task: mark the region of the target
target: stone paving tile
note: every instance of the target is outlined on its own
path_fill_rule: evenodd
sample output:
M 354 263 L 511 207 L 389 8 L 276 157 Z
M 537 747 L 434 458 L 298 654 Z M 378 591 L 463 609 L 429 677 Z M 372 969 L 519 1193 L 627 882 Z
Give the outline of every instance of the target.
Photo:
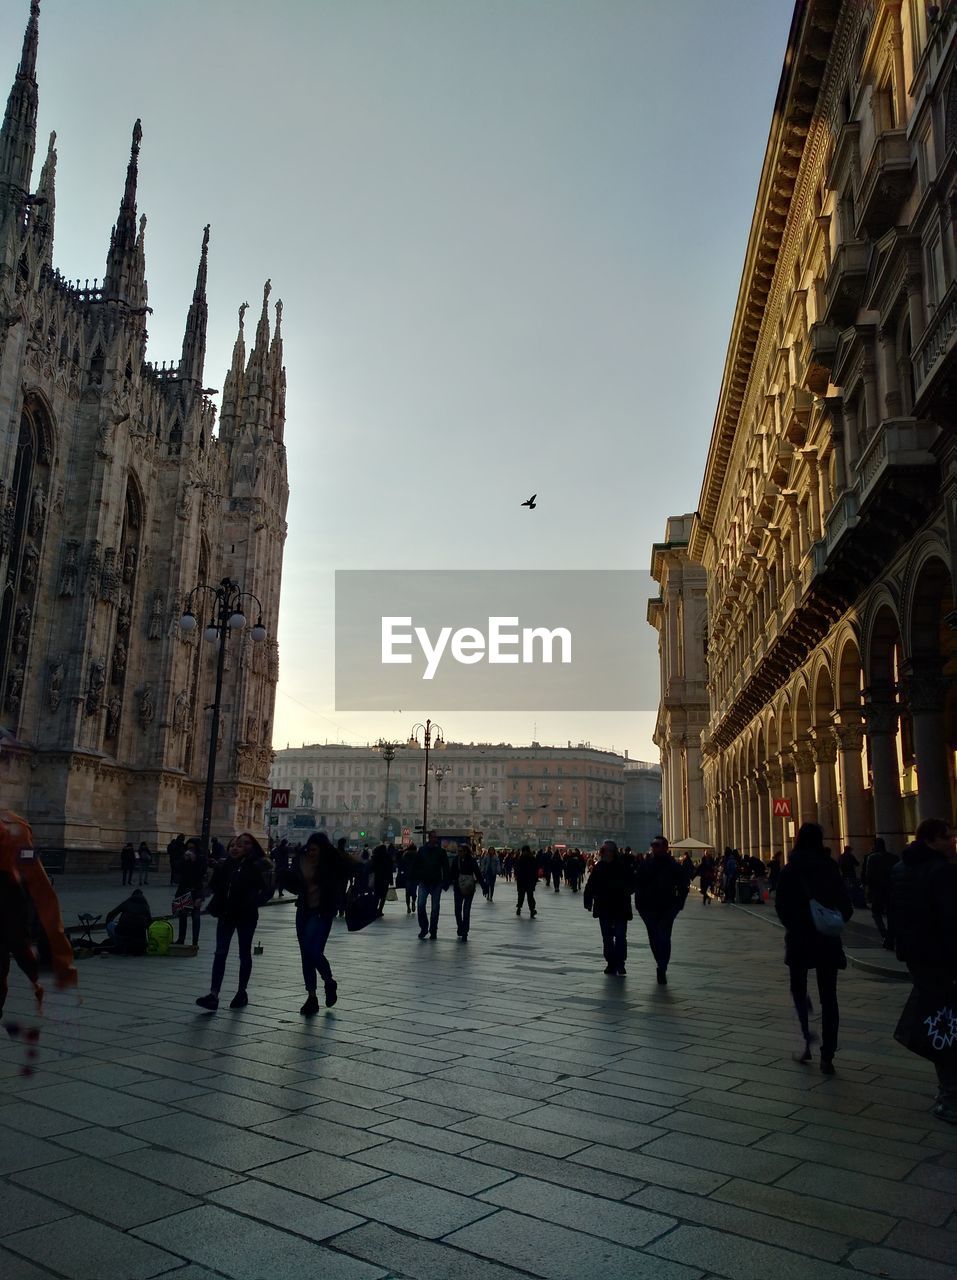
M 425 1154 L 414 1144 L 401 1141 L 389 1141 L 386 1145 L 357 1153 L 354 1160 L 378 1169 L 466 1195 L 474 1195 L 498 1183 L 511 1179 L 511 1173 L 454 1155 L 431 1151 Z
M 365 1220 L 360 1216 L 319 1202 L 313 1198 L 293 1193 L 286 1188 L 251 1179 L 211 1193 L 207 1199 L 255 1219 L 313 1240 L 324 1240 L 362 1224 Z
M 891 1123 L 884 1123 L 855 1114 L 836 1114 L 832 1112 L 823 1113 L 808 1106 L 802 1106 L 791 1113 L 791 1119 L 815 1125 L 823 1125 L 841 1132 L 841 1141 L 844 1132 L 871 1138 L 886 1139 L 913 1142 L 919 1140 L 920 1130 L 916 1134 L 913 1126 Z M 820 1105 L 819 1100 L 815 1100 L 816 1107 Z
M 506 1146 L 513 1146 L 522 1150 L 559 1158 L 564 1157 L 588 1145 L 585 1139 L 571 1137 L 525 1126 L 520 1127 L 513 1122 L 477 1115 L 454 1125 L 454 1131 L 461 1134 L 474 1135 L 480 1139 Z
M 239 1130 L 232 1126 L 184 1113 L 161 1120 L 149 1120 L 128 1127 L 127 1133 L 148 1142 L 189 1156 L 201 1152 L 209 1160 L 236 1172 L 244 1172 L 254 1167 L 302 1153 L 305 1144 L 294 1145 L 260 1133 Z M 296 1120 L 278 1123 L 297 1125 Z
M 849 1206 L 871 1209 L 937 1226 L 947 1221 L 953 1211 L 953 1198 L 938 1192 L 860 1173 L 850 1180 L 844 1172 L 818 1164 L 805 1163 L 779 1180 L 777 1185 L 785 1190 L 830 1197 Z
M 480 1088 L 495 1092 L 499 1091 L 520 1099 L 528 1099 L 536 1103 L 563 1095 L 565 1086 L 551 1082 L 545 1083 L 530 1079 L 523 1073 L 505 1076 L 488 1069 L 467 1068 L 458 1063 L 433 1073 L 432 1079 L 439 1081 L 449 1081 L 460 1085 L 466 1094 L 473 1088 Z
M 466 1152 L 465 1158 L 494 1166 L 495 1168 L 523 1174 L 564 1187 L 572 1187 L 611 1199 L 622 1200 L 639 1189 L 642 1184 L 630 1178 L 572 1165 L 564 1161 L 523 1149 L 488 1143 Z
M 642 1148 L 642 1154 L 748 1179 L 760 1182 L 775 1182 L 799 1163 L 795 1160 L 770 1153 L 762 1152 L 732 1144 L 675 1132 L 651 1142 Z
M 648 1252 L 693 1266 L 701 1267 L 731 1280 L 754 1280 L 758 1277 L 773 1277 L 777 1280 L 848 1280 L 847 1269 L 816 1258 L 812 1258 L 771 1245 L 734 1236 L 702 1226 L 680 1226 L 677 1230 L 665 1238 L 648 1246 Z
M 516 1124 L 580 1138 L 586 1141 L 627 1148 L 635 1148 L 660 1135 L 660 1131 L 646 1124 L 622 1121 L 605 1115 L 576 1111 L 557 1105 L 550 1105 L 516 1116 Z
M 82 1154 L 111 1159 L 120 1154 L 140 1150 L 146 1145 L 142 1140 L 135 1138 L 120 1130 L 103 1128 L 98 1126 L 94 1126 L 54 1136 L 52 1140 L 58 1145 Z
M 545 1099 L 548 1103 L 581 1112 L 587 1112 L 639 1125 L 655 1123 L 669 1113 L 677 1100 L 673 1099 L 662 1105 L 654 1105 L 586 1091 L 569 1090 L 549 1096 Z
M 456 1132 L 406 1120 L 394 1119 L 376 1125 L 371 1132 L 390 1138 L 418 1145 L 433 1151 L 438 1151 L 457 1155 L 483 1143 L 482 1137 L 470 1137 L 462 1132 Z
M 6 1280 L 53 1280 L 53 1273 L 36 1266 L 27 1260 L 12 1253 L 0 1246 L 0 1274 Z
M 50 1111 L 30 1103 L 23 1102 L 16 1105 L 8 1105 L 0 1108 L 0 1123 L 6 1128 L 36 1137 L 51 1137 L 88 1127 L 87 1122 L 58 1112 Z
M 208 1094 L 208 1083 L 189 1083 L 164 1076 L 159 1078 L 152 1078 L 143 1082 L 122 1087 L 122 1092 L 150 1101 L 166 1103 L 180 1101 L 186 1098 Z
M 296 1097 L 303 1097 L 309 1095 L 303 1106 L 316 1106 L 319 1099 L 359 1108 L 363 1107 L 375 1110 L 396 1104 L 404 1104 L 400 1095 L 380 1090 L 373 1089 L 332 1078 L 323 1077 L 300 1081 L 295 1087 Z M 292 1090 L 279 1090 L 276 1096 L 279 1100 L 276 1105 L 288 1106 L 282 1095 L 290 1094 Z
M 382 1144 L 388 1139 L 313 1116 L 300 1115 L 258 1126 L 254 1133 L 270 1139 L 279 1139 L 297 1144 L 301 1148 L 309 1148 L 337 1155 L 347 1155 Z M 286 1154 L 295 1154 L 291 1150 Z
M 905 1160 L 875 1151 L 865 1151 L 833 1142 L 826 1142 L 816 1138 L 809 1138 L 802 1134 L 771 1134 L 755 1144 L 757 1148 L 796 1158 L 803 1161 L 811 1161 L 846 1170 L 900 1180 L 913 1170 L 916 1162 L 912 1159 Z M 953 1182 L 957 1190 L 957 1177 Z
M 18 1184 L 43 1194 L 89 1216 L 102 1219 L 120 1228 L 135 1226 L 193 1207 L 196 1201 L 177 1190 L 161 1187 L 140 1177 L 126 1169 L 116 1168 L 104 1162 L 81 1156 L 49 1166 L 23 1171 L 14 1175 L 13 1180 Z
M 483 1192 L 478 1198 L 503 1208 L 511 1209 L 544 1221 L 564 1226 L 572 1220 L 587 1234 L 634 1248 L 643 1246 L 671 1230 L 676 1224 L 675 1218 L 633 1207 L 634 1201 L 622 1204 L 522 1176 Z
M 795 1104 L 772 1097 L 749 1094 L 744 1094 L 711 1088 L 695 1091 L 692 1096 L 693 1103 L 701 1105 L 712 1105 L 734 1110 L 743 1110 L 756 1117 L 760 1116 L 763 1122 L 765 1116 L 772 1116 L 780 1120 L 790 1117 L 798 1109 Z
M 132 1238 L 129 1234 L 83 1216 L 73 1216 L 4 1237 L 4 1246 L 33 1262 L 52 1269 L 71 1280 L 145 1280 L 174 1268 L 181 1259 L 174 1254 Z
M 360 1207 L 364 1216 L 430 1239 L 437 1239 L 458 1228 L 488 1216 L 494 1211 L 492 1207 L 469 1197 L 397 1176 L 389 1176 L 356 1191 L 328 1200 L 331 1205 L 356 1211 Z
M 800 1136 L 809 1139 L 817 1139 L 824 1143 L 837 1144 L 845 1148 L 863 1151 L 870 1151 L 885 1155 L 893 1156 L 911 1163 L 925 1161 L 935 1153 L 927 1145 L 916 1142 L 882 1138 L 868 1134 L 859 1134 L 844 1128 L 831 1127 L 828 1117 L 822 1117 L 822 1124 L 804 1124 L 800 1130 Z
M 772 1121 L 762 1127 L 737 1120 L 728 1120 L 714 1116 L 713 1110 L 704 1115 L 681 1108 L 654 1121 L 660 1127 L 694 1136 L 718 1140 L 723 1142 L 747 1146 L 760 1140 L 769 1136 L 777 1125 Z
M 852 1214 L 845 1203 L 810 1195 L 795 1194 L 781 1189 L 735 1178 L 726 1182 L 711 1195 L 713 1199 L 772 1216 L 841 1234 L 846 1231 L 849 1220 L 853 1222 L 855 1235 L 860 1239 L 875 1242 L 883 1241 L 894 1225 L 895 1218 L 864 1209 L 855 1209 Z
M 200 1160 L 174 1152 L 161 1150 L 153 1147 L 146 1158 L 136 1152 L 122 1153 L 113 1157 L 113 1163 L 119 1167 L 144 1176 L 151 1181 L 197 1196 L 243 1181 L 241 1176 Z
M 486 1114 L 505 1119 L 533 1110 L 536 1104 L 526 1098 L 521 1098 L 507 1093 L 475 1088 L 464 1090 L 454 1081 L 441 1081 L 430 1079 L 400 1087 L 394 1090 L 403 1096 L 420 1101 L 435 1102 L 441 1105 L 461 1109 L 467 1101 L 470 1109 L 464 1114 Z
M 882 1277 L 889 1277 L 893 1280 L 953 1280 L 954 1268 L 948 1265 L 885 1248 L 871 1246 L 856 1250 L 849 1255 L 848 1262 L 859 1271 Z
M 396 1274 L 416 1280 L 522 1280 L 526 1274 L 471 1255 L 441 1243 L 415 1238 L 380 1223 L 369 1223 L 364 1226 L 337 1237 L 334 1243 L 336 1249 L 389 1268 Z
M 245 1217 L 214 1205 L 206 1205 L 136 1229 L 134 1234 L 157 1245 L 176 1250 L 183 1257 L 237 1280 L 263 1280 L 265 1274 L 288 1280 L 313 1280 L 319 1274 L 326 1280 L 377 1280 L 387 1274 L 386 1270 L 336 1253 L 314 1242 L 279 1230 L 265 1222 Z
M 570 1160 L 593 1169 L 621 1175 L 638 1183 L 646 1182 L 706 1196 L 727 1181 L 727 1175 L 694 1168 L 690 1166 L 648 1156 L 641 1152 L 628 1151 L 597 1144 L 571 1154 Z
M 70 1216 L 72 1210 L 36 1195 L 11 1183 L 0 1183 L 0 1237 L 64 1217 Z
M 381 1179 L 385 1176 L 377 1169 L 326 1153 L 311 1151 L 300 1156 L 256 1168 L 255 1175 L 257 1180 L 264 1181 L 317 1200 L 324 1200 Z
M 69 1158 L 69 1152 L 51 1142 L 5 1128 L 0 1128 L 0 1175 Z
M 446 1237 L 445 1242 L 506 1264 L 515 1265 L 547 1280 L 632 1280 L 698 1280 L 704 1274 L 702 1268 L 668 1263 L 634 1250 L 553 1224 L 544 1231 L 537 1220 L 501 1209 L 493 1218 L 461 1229 Z
M 901 1222 L 893 1229 L 884 1242 L 887 1247 L 896 1250 L 945 1263 L 957 1270 L 957 1232 L 952 1228 L 934 1228 L 909 1222 Z
M 103 1127 L 119 1127 L 139 1121 L 172 1114 L 165 1103 L 154 1103 L 103 1087 L 78 1081 L 70 1084 L 59 1084 L 37 1089 L 30 1095 L 31 1102 Z
M 810 1227 L 805 1224 L 788 1222 L 757 1213 L 751 1209 L 738 1209 L 718 1201 L 650 1185 L 629 1199 L 628 1203 L 637 1205 L 684 1220 L 777 1245 L 832 1262 L 840 1262 L 846 1255 L 856 1239 L 856 1235 L 842 1235 Z
M 181 1099 L 180 1109 L 241 1128 L 250 1128 L 275 1120 L 288 1118 L 288 1112 L 280 1107 L 227 1093 L 219 1092 Z
M 328 1101 L 313 1105 L 301 1114 L 305 1117 L 315 1117 L 321 1120 L 326 1120 L 353 1128 L 372 1130 L 380 1124 L 383 1118 L 381 1113 L 368 1108 L 356 1107 L 349 1104 Z

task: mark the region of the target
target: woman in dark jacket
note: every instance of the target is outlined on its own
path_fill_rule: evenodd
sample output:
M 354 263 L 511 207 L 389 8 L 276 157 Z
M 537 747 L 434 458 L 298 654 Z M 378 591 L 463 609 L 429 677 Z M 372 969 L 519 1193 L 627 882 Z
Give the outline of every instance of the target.
M 823 906 L 838 910 L 846 923 L 854 912 L 839 870 L 824 848 L 822 827 L 807 822 L 800 827 L 795 845 L 779 878 L 775 902 L 776 911 L 785 928 L 785 960 L 790 976 L 790 990 L 805 1043 L 803 1052 L 794 1056 L 798 1062 L 811 1062 L 813 1037 L 808 1022 L 811 1005 L 807 992 L 808 970 L 815 969 L 822 1017 L 821 1070 L 826 1075 L 834 1074 L 833 1058 L 836 1051 L 839 1020 L 837 993 L 837 972 L 847 966 L 840 937 L 820 933 L 813 922 L 810 903 L 813 898 Z
M 271 895 L 272 864 L 257 840 L 248 832 L 238 836 L 231 842 L 225 858 L 215 864 L 210 884 L 212 895 L 207 911 L 217 919 L 216 948 L 213 964 L 210 993 L 195 1002 L 202 1007 L 214 1011 L 218 1008 L 220 991 L 233 934 L 237 934 L 240 960 L 238 989 L 229 1006 L 235 1010 L 248 1004 L 247 988 L 252 968 L 252 941 L 258 921 L 258 909 Z
M 591 873 L 584 889 L 583 904 L 599 921 L 603 942 L 603 952 L 606 963 L 605 974 L 622 976 L 626 974 L 625 963 L 627 956 L 627 926 L 632 917 L 631 898 L 634 887 L 634 875 L 631 860 L 620 855 L 615 842 L 607 841 L 601 847 L 600 859 Z
M 293 857 L 283 878 L 283 885 L 297 895 L 296 914 L 296 930 L 307 997 L 299 1012 L 304 1016 L 312 1016 L 320 1010 L 317 994 L 318 977 L 323 978 L 326 1007 L 332 1007 L 337 1002 L 337 987 L 325 949 L 338 908 L 351 875 L 352 867 L 347 855 L 335 847 L 323 831 L 309 836 L 302 851 Z
M 464 845 L 450 861 L 450 873 L 458 935 L 461 942 L 467 941 L 470 924 L 470 916 L 476 887 L 481 885 L 481 874 L 479 865 L 470 847 Z
M 185 842 L 184 851 L 177 861 L 177 883 L 175 891 L 176 899 L 191 895 L 192 907 L 180 911 L 178 945 L 185 943 L 188 916 L 192 918 L 192 945 L 197 947 L 199 939 L 203 898 L 207 868 L 207 860 L 203 852 L 201 842 L 195 838 Z

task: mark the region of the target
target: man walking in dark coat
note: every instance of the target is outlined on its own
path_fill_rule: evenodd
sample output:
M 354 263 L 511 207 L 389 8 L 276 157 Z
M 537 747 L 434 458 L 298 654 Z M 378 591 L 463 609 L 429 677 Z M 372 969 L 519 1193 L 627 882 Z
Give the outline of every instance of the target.
M 865 856 L 862 871 L 862 880 L 873 920 L 881 935 L 884 947 L 889 950 L 894 950 L 894 940 L 887 923 L 891 873 L 893 868 L 899 861 L 896 855 L 888 851 L 883 839 L 876 837 L 872 851 Z
M 673 925 L 677 915 L 683 908 L 688 894 L 688 881 L 682 869 L 672 856 L 667 839 L 658 835 L 651 844 L 652 857 L 637 866 L 635 901 L 638 912 L 646 927 L 650 946 L 657 965 L 657 981 L 659 985 L 667 985 L 667 970 L 671 955 L 671 937 Z
M 519 857 L 515 865 L 516 884 L 518 893 L 516 915 L 520 916 L 526 897 L 531 919 L 536 917 L 535 890 L 538 879 L 538 867 L 535 855 L 531 851 L 528 845 L 522 847 Z
M 631 899 L 634 883 L 632 864 L 619 853 L 616 842 L 606 840 L 601 848 L 599 860 L 588 879 L 583 893 L 583 904 L 599 921 L 603 943 L 603 953 L 606 961 L 605 974 L 622 976 L 626 974 L 625 963 L 627 955 L 627 924 L 632 918 Z

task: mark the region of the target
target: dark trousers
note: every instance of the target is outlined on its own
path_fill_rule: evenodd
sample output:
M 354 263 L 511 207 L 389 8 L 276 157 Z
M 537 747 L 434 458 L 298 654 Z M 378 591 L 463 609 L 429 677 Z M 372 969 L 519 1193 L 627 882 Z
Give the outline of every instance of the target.
M 325 949 L 331 930 L 334 917 L 329 914 L 321 915 L 316 911 L 297 910 L 296 921 L 296 930 L 300 951 L 303 976 L 306 991 L 313 993 L 317 990 L 317 975 L 326 985 L 333 980 L 331 965 L 325 955 Z
M 239 974 L 238 991 L 245 991 L 251 975 L 252 965 L 252 946 L 253 938 L 258 922 L 258 913 L 252 920 L 239 924 L 223 919 L 217 921 L 216 944 L 212 970 L 211 991 L 218 994 L 221 988 L 224 975 L 226 962 L 233 935 L 237 935 L 239 954 Z
M 671 937 L 675 916 L 672 912 L 664 915 L 641 912 L 640 914 L 647 931 L 650 947 L 658 969 L 667 970 L 671 955 Z
M 418 921 L 421 933 L 429 932 L 432 936 L 436 936 L 439 917 L 442 891 L 442 885 L 431 886 L 420 883 L 417 888 L 417 899 Z M 430 913 L 426 912 L 426 904 L 428 900 L 430 904 Z
M 417 897 L 417 886 L 415 882 L 406 881 L 405 888 L 405 896 L 407 913 L 411 914 L 416 907 Z
M 379 915 L 383 914 L 389 886 L 388 882 L 378 882 L 374 881 L 373 888 L 375 894 L 376 908 Z
M 133 879 L 132 881 L 133 873 L 133 868 L 123 868 L 122 873 L 122 885 L 124 886 L 128 884 L 132 887 Z
M 816 970 L 817 984 L 821 1011 L 822 1027 L 821 1056 L 823 1060 L 830 1061 L 836 1052 L 839 1026 L 839 1010 L 837 998 L 837 968 L 833 966 L 818 966 Z M 797 965 L 789 965 L 790 991 L 804 1039 L 809 1043 L 811 1036 L 809 1027 L 808 968 Z
M 532 915 L 536 915 L 536 909 L 534 891 L 534 887 L 528 887 L 518 886 L 518 894 L 517 907 L 520 912 L 527 898 L 529 909 Z
M 183 912 L 179 914 L 178 938 L 177 943 L 182 946 L 185 942 L 187 927 L 187 920 L 190 916 L 192 920 L 192 945 L 198 945 L 201 923 L 201 915 L 202 905 L 200 901 L 190 912 Z
M 489 901 L 493 900 L 496 880 L 497 877 L 495 873 L 490 873 L 487 877 L 485 887 L 486 892 L 485 895 Z
M 871 904 L 871 914 L 874 922 L 883 940 L 893 946 L 893 938 L 887 922 L 887 903 L 883 902 Z
M 603 942 L 603 952 L 606 963 L 610 968 L 617 971 L 624 968 L 627 955 L 627 933 L 628 921 L 603 915 L 598 916 Z
M 474 891 L 469 894 L 462 894 L 457 884 L 453 883 L 453 895 L 455 915 L 458 932 L 460 936 L 467 937 L 470 925 L 470 917 L 474 896 Z
M 0 947 L 0 1012 L 3 1008 L 8 991 L 8 979 L 11 956 L 36 990 L 39 985 L 39 965 L 37 953 L 28 940 L 7 942 Z

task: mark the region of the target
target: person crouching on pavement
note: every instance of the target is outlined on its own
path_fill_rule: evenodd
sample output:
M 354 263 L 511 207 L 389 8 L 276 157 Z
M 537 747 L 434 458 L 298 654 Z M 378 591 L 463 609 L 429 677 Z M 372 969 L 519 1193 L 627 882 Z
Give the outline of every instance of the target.
M 292 859 L 283 879 L 284 887 L 297 894 L 296 915 L 296 930 L 307 997 L 299 1012 L 304 1016 L 312 1016 L 320 1010 L 317 993 L 318 977 L 323 980 L 326 1008 L 334 1006 L 337 1000 L 337 986 L 325 949 L 338 908 L 339 902 L 351 875 L 351 863 L 347 856 L 335 847 L 323 831 L 309 835 L 303 850 Z
M 258 921 L 258 909 L 272 894 L 272 865 L 258 841 L 249 832 L 234 837 L 225 857 L 215 865 L 210 884 L 212 895 L 207 911 L 217 919 L 216 948 L 213 963 L 210 993 L 195 1000 L 199 1006 L 214 1012 L 217 1008 L 227 959 L 233 935 L 237 934 L 239 953 L 239 977 L 237 993 L 230 1003 L 230 1009 L 244 1008 L 248 1003 L 247 989 L 252 969 L 252 944 Z
M 141 956 L 147 953 L 148 930 L 152 920 L 151 910 L 144 894 L 138 887 L 130 896 L 107 914 L 104 922 L 115 953 L 120 954 Z
M 674 921 L 685 905 L 689 888 L 687 877 L 670 852 L 668 841 L 664 836 L 656 836 L 651 845 L 651 856 L 637 867 L 635 901 L 638 912 L 646 927 L 650 946 L 657 966 L 657 981 L 659 985 L 667 985 L 667 970 L 671 955 L 671 937 Z
M 607 841 L 601 847 L 600 856 L 585 885 L 582 904 L 598 919 L 602 935 L 606 974 L 624 976 L 626 972 L 628 922 L 632 919 L 631 896 L 633 889 L 633 875 L 631 863 L 620 855 L 615 842 Z

